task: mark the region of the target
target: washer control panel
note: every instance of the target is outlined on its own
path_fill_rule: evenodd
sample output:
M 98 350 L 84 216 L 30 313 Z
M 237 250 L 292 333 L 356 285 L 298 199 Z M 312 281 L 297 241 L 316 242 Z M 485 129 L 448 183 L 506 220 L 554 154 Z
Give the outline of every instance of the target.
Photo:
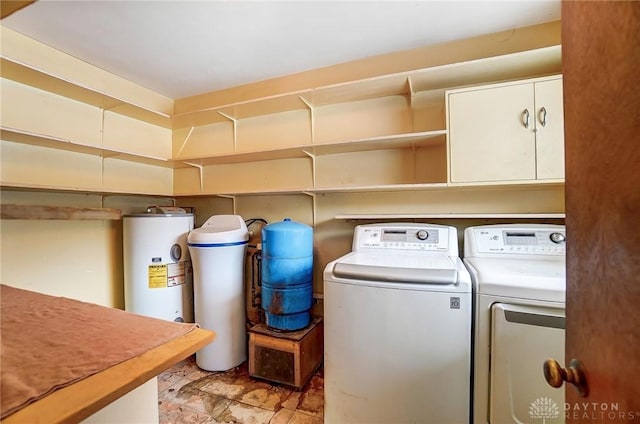
M 486 227 L 478 227 L 473 229 L 474 235 L 475 247 L 478 253 L 526 254 L 529 255 L 565 255 L 566 234 L 564 228 L 551 228 L 547 229 L 537 228 L 505 228 L 485 226 Z
M 450 235 L 451 228 L 444 226 L 437 226 L 414 224 L 404 226 L 388 224 L 370 225 L 363 225 L 356 227 L 354 234 L 354 241 L 353 246 L 354 250 L 371 249 L 425 251 L 448 252 L 451 246 Z M 457 235 L 455 239 L 457 242 Z

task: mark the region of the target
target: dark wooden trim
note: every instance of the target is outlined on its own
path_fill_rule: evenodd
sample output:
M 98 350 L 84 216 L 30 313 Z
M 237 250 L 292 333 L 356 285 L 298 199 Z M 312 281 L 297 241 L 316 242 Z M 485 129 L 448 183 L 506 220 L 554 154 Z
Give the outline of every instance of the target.
M 122 215 L 120 209 L 102 208 L 85 208 L 69 207 L 51 206 L 29 205 L 4 204 L 0 206 L 0 219 L 46 220 L 120 220 Z
M 1 20 L 8 16 L 25 7 L 35 2 L 35 0 L 20 1 L 6 0 L 2 0 L 0 3 L 0 10 Z

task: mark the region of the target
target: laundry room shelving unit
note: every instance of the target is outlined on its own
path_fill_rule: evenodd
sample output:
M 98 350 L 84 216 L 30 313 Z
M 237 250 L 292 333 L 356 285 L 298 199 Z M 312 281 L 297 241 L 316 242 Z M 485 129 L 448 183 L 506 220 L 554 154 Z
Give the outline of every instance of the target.
M 337 67 L 335 72 L 296 75 L 174 101 L 152 93 L 98 69 L 72 74 L 70 63 L 74 58 L 60 58 L 36 43 L 2 27 L 2 98 L 16 106 L 2 116 L 3 169 L 2 186 L 7 187 L 173 196 L 235 196 L 277 194 L 305 194 L 314 197 L 344 193 L 444 191 L 459 197 L 478 186 L 497 192 L 519 190 L 563 190 L 563 178 L 539 181 L 452 182 L 449 177 L 448 135 L 445 96 L 446 90 L 558 74 L 562 65 L 558 22 L 436 47 L 413 56 L 400 52 L 400 56 L 377 62 L 375 70 Z M 45 51 L 48 62 L 29 51 Z
M 318 88 L 308 91 L 256 100 L 262 107 L 247 103 L 224 105 L 217 108 L 176 114 L 176 124 L 185 126 L 174 129 L 174 159 L 194 167 L 176 169 L 176 195 L 276 193 L 294 191 L 322 193 L 339 191 L 390 190 L 433 188 L 447 185 L 447 132 L 445 118 L 445 90 L 481 82 L 545 75 L 558 72 L 560 65 L 560 46 L 551 47 L 453 64 Z M 220 175 L 232 176 L 222 184 Z
M 0 26 L 2 40 L 0 69 L 3 107 L 0 125 L 2 132 L 2 186 L 21 189 L 56 190 L 77 192 L 172 195 L 173 171 L 174 164 L 171 160 L 171 117 L 174 101 L 5 28 Z

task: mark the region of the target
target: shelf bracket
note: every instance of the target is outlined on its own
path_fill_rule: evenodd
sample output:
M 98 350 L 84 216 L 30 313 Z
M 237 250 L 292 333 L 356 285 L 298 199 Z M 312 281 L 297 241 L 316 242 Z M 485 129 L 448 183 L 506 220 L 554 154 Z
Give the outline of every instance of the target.
M 234 152 L 238 151 L 237 150 L 237 118 L 234 117 L 224 112 L 220 111 L 217 113 L 233 122 L 233 142 Z
M 192 134 L 195 128 L 196 127 L 192 125 L 181 146 L 176 156 L 177 157 L 179 157 L 181 154 Z
M 316 195 L 315 193 L 307 191 L 302 191 L 302 194 L 304 194 L 312 198 L 312 223 L 314 228 L 317 222 L 317 212 Z
M 104 143 L 105 123 L 105 108 L 101 108 L 101 119 L 100 138 L 101 138 L 100 142 L 101 147 L 104 147 Z
M 311 144 L 315 144 L 315 118 L 314 107 L 311 102 L 306 99 L 302 96 L 299 96 L 299 98 L 309 109 L 310 116 Z
M 193 163 L 184 161 L 186 162 L 182 162 L 193 167 L 198 168 L 199 172 L 200 191 L 204 193 L 204 175 L 203 177 L 204 170 L 204 166 L 200 164 Z
M 411 76 L 407 76 L 407 82 L 409 101 L 410 113 L 411 127 L 415 132 L 414 121 L 414 111 L 415 93 L 412 81 Z
M 315 190 L 316 186 L 316 155 L 313 154 L 305 150 L 301 151 L 308 156 L 311 160 L 312 164 L 312 186 Z
M 222 198 L 232 199 L 232 214 L 236 215 L 237 213 L 236 197 L 235 195 L 218 194 L 215 196 Z

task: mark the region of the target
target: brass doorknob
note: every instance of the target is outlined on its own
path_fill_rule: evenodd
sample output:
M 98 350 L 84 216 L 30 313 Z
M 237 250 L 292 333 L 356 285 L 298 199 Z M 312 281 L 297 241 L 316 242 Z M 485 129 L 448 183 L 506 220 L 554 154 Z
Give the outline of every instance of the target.
M 553 359 L 548 359 L 544 362 L 543 369 L 546 381 L 551 386 L 557 388 L 561 387 L 564 381 L 566 381 L 574 385 L 582 397 L 586 397 L 588 393 L 588 388 L 583 367 L 580 361 L 576 359 L 571 360 L 569 368 L 567 369 L 562 368 L 558 362 Z

